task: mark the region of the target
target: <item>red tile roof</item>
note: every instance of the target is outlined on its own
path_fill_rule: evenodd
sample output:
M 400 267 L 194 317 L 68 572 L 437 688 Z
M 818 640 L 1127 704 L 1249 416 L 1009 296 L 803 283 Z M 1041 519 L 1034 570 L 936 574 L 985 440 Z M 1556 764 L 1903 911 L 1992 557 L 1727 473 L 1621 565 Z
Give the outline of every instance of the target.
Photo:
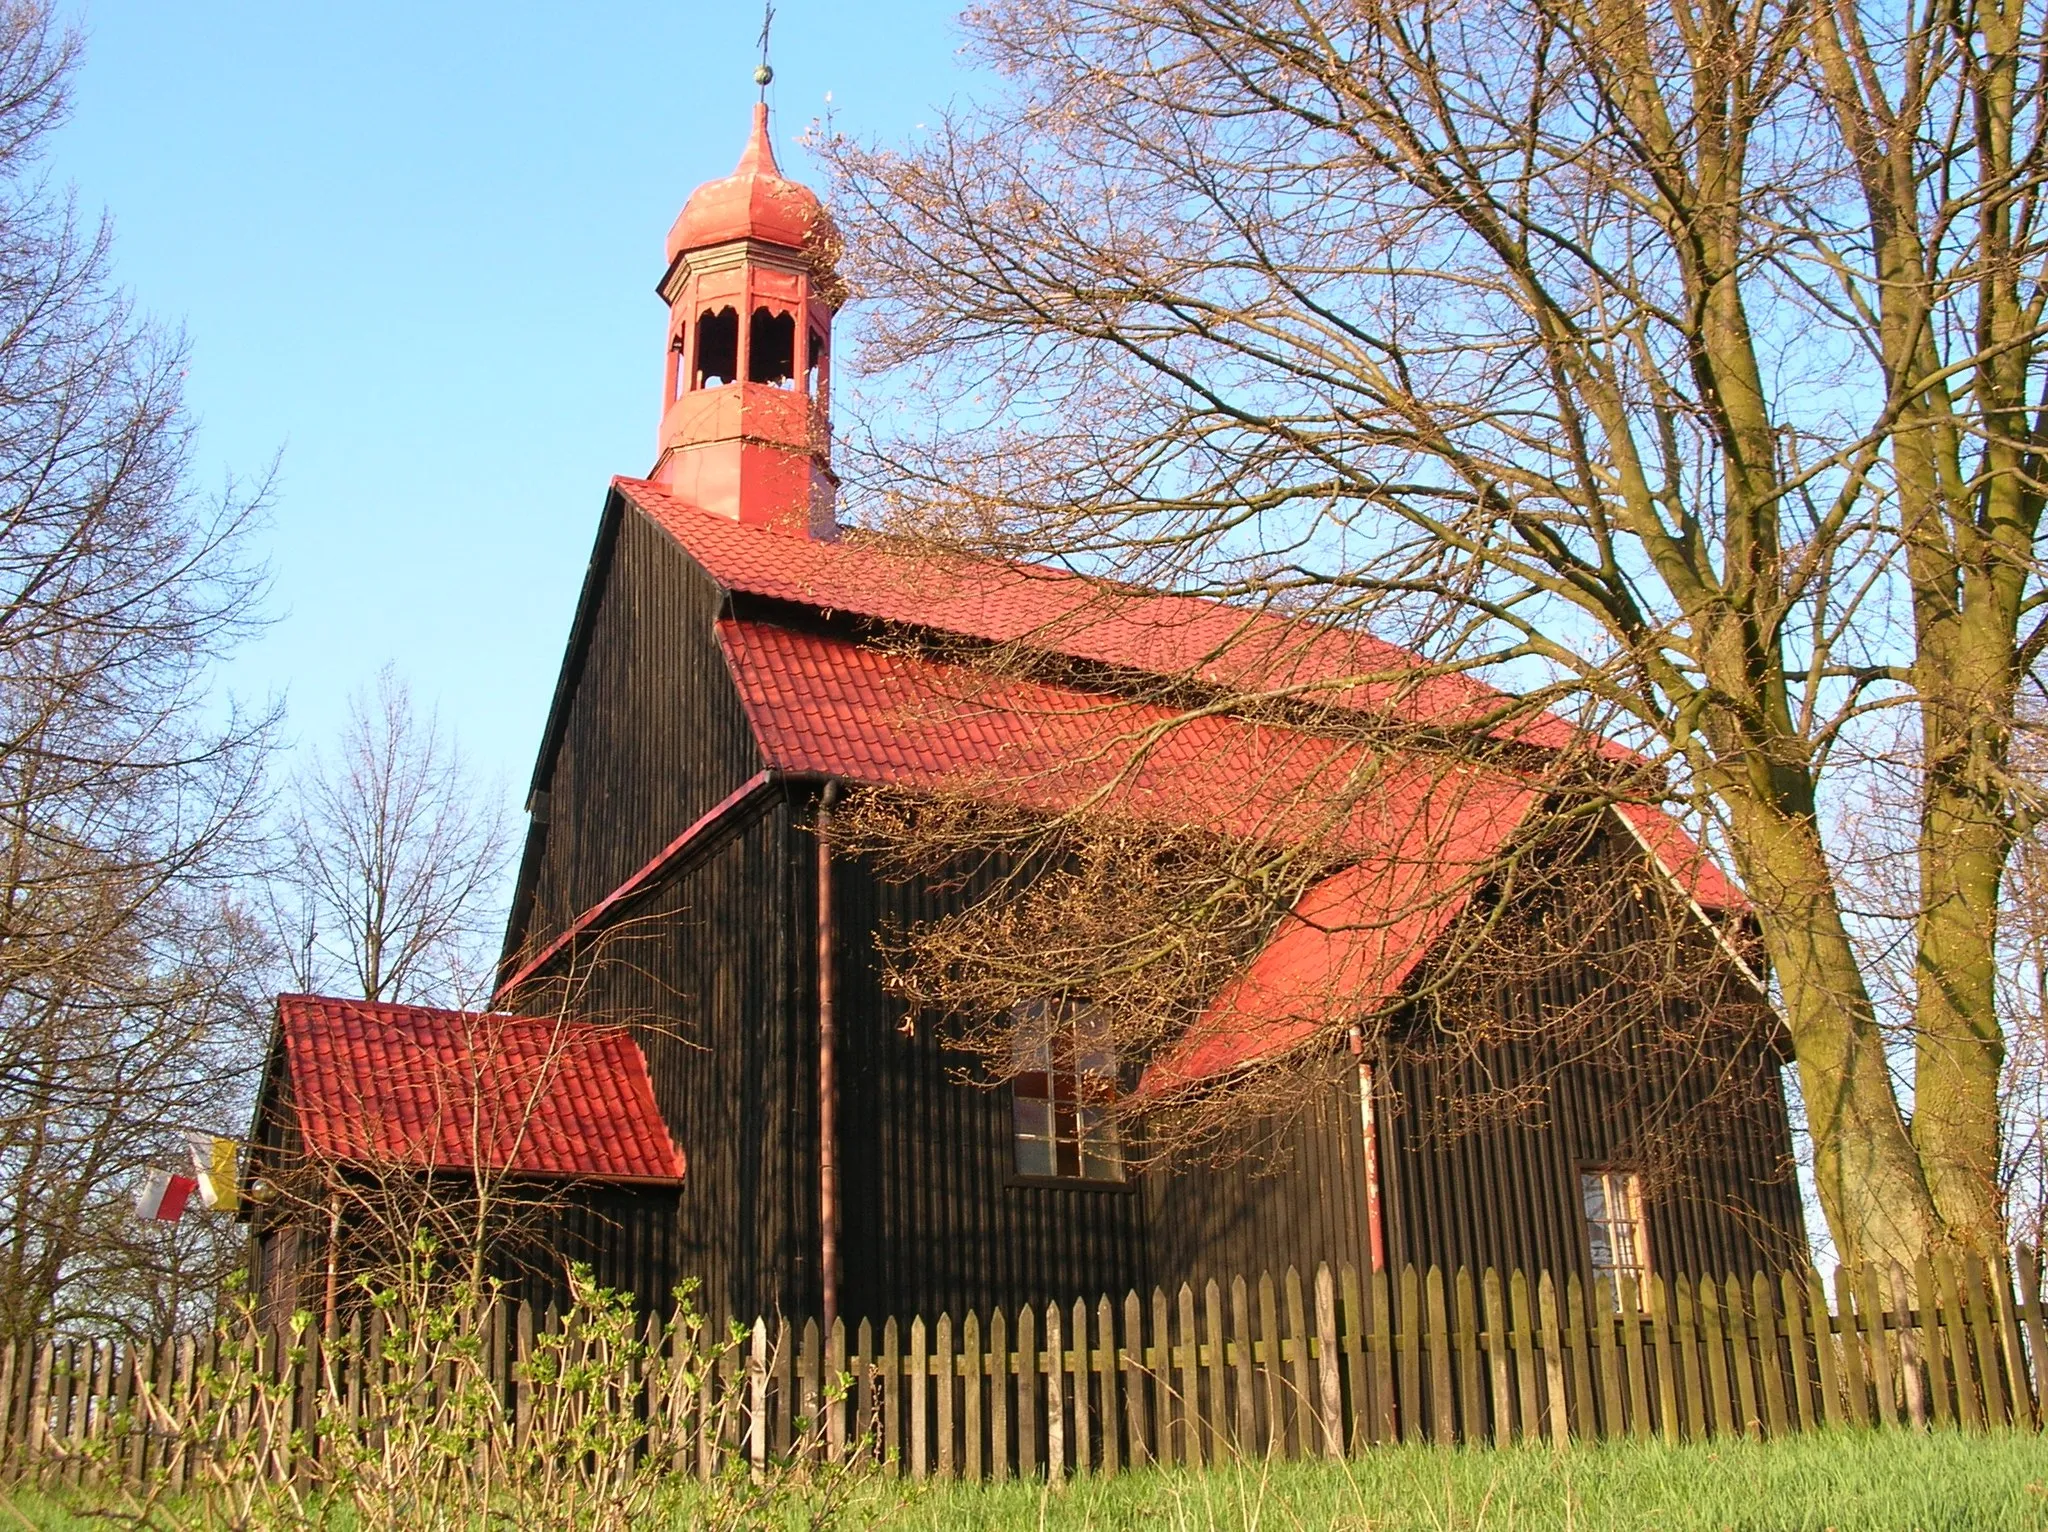
M 684 1176 L 684 1161 L 660 1116 L 642 1051 L 625 1030 L 583 1022 L 286 994 L 278 998 L 278 1017 L 295 1116 L 308 1155 L 342 1163 L 456 1170 L 483 1168 L 525 1175 L 675 1184 Z
M 1404 717 L 1445 723 L 1488 716 L 1511 700 L 1469 676 L 1441 675 L 1415 680 L 1416 655 L 1369 635 L 1209 599 L 1157 592 L 1047 566 L 929 550 L 855 531 L 832 543 L 734 521 L 689 506 L 655 483 L 619 478 L 614 487 L 679 544 L 715 581 L 729 590 L 996 643 L 1013 643 L 1150 674 L 1191 678 L 1215 685 L 1276 691 L 1298 688 L 1307 701 L 1362 708 L 1399 701 Z M 1559 747 L 1572 737 L 1570 725 L 1548 714 L 1515 723 L 1515 734 L 1529 743 Z
M 1524 821 L 1538 794 L 1530 787 L 1501 778 L 1468 774 L 1429 781 L 1400 805 L 1401 824 L 1383 849 L 1309 888 L 1249 965 L 1223 989 L 1177 1045 L 1147 1069 L 1139 1094 L 1162 1092 L 1277 1055 L 1349 1016 L 1362 1017 L 1391 1002 L 1466 905 L 1493 857 Z
M 990 676 L 970 668 L 768 623 L 726 620 L 717 625 L 733 676 L 769 768 L 820 772 L 866 783 L 921 789 L 975 790 L 1056 812 L 1097 805 L 1235 836 L 1292 839 L 1329 837 L 1334 845 L 1369 852 L 1386 841 L 1388 804 L 1412 800 L 1421 783 L 1441 779 L 1501 784 L 1505 776 L 1470 764 L 1422 766 L 1419 756 L 1394 767 L 1362 743 L 1217 715 L 1189 715 L 1181 710 L 1040 682 Z M 1345 823 L 1328 822 L 1331 803 L 1350 805 Z
M 1664 810 L 1654 805 L 1628 803 L 1616 805 L 1616 812 L 1662 871 L 1683 891 L 1704 909 L 1738 913 L 1749 909 L 1746 897 L 1685 829 Z

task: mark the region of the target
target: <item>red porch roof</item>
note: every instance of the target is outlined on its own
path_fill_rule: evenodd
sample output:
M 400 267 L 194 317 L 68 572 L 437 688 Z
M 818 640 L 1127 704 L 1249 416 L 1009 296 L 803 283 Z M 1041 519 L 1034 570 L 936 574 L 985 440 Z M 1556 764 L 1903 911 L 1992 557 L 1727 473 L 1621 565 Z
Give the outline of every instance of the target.
M 439 1170 L 487 1170 L 522 1175 L 676 1184 L 686 1166 L 661 1117 L 641 1049 L 624 1029 L 494 1012 L 476 1013 L 305 995 L 282 995 L 276 1003 L 294 1114 L 308 1155 L 341 1163 Z

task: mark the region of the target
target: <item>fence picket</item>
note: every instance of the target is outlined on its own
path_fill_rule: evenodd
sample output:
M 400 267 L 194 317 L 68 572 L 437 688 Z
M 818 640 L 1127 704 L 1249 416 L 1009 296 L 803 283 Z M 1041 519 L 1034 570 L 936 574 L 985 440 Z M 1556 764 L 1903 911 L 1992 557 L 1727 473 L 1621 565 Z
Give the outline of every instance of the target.
M 1176 1400 L 1172 1374 L 1172 1361 L 1167 1302 L 1163 1289 L 1154 1288 L 1151 1305 L 1151 1343 L 1145 1351 L 1152 1388 L 1155 1451 L 1160 1462 L 1167 1465 L 1185 1461 L 1185 1438 L 1186 1402 Z
M 1960 1305 L 1954 1263 L 1944 1251 L 1935 1255 L 1932 1261 L 1935 1283 L 1942 1314 L 1942 1338 L 1955 1388 L 1958 1419 L 1966 1429 L 1983 1430 L 1985 1423 L 1983 1407 L 1977 1391 L 1976 1377 L 1966 1325 Z
M 1320 1394 L 1318 1411 L 1322 1428 L 1322 1448 L 1324 1456 L 1334 1460 L 1344 1457 L 1344 1430 L 1334 1277 L 1327 1263 L 1319 1263 L 1314 1281 L 1315 1335 L 1318 1350 L 1317 1369 Z
M 1310 1339 L 1299 1269 L 1290 1264 L 1285 1275 L 1283 1288 L 1287 1329 L 1286 1344 L 1291 1351 L 1292 1365 L 1291 1388 L 1298 1427 L 1295 1440 L 1296 1456 L 1306 1459 L 1315 1453 L 1320 1424 L 1310 1370 Z
M 1458 1363 L 1458 1386 L 1461 1424 L 1464 1440 L 1477 1443 L 1485 1436 L 1483 1362 L 1479 1352 L 1479 1336 L 1474 1286 L 1469 1268 L 1462 1266 L 1457 1270 L 1454 1288 L 1454 1324 L 1453 1343 Z
M 1748 1436 L 1765 1440 L 1824 1425 L 2039 1429 L 2034 1332 L 2041 1327 L 2039 1255 L 2023 1246 L 2005 1258 L 1941 1252 L 1907 1267 L 1890 1263 L 1836 1270 L 1834 1307 L 1812 1268 L 1666 1279 L 1403 1267 L 1393 1303 L 1389 1274 L 1318 1262 L 1308 1290 L 1299 1269 L 1202 1283 L 1126 1296 L 1121 1309 L 1104 1297 L 909 1322 L 883 1321 L 879 1348 L 866 1320 L 850 1356 L 844 1324 L 758 1319 L 693 1387 L 679 1328 L 647 1322 L 647 1341 L 626 1359 L 550 1311 L 541 1326 L 568 1366 L 613 1364 L 626 1369 L 588 1408 L 627 1410 L 646 1422 L 645 1450 L 677 1474 L 741 1460 L 758 1476 L 786 1455 L 843 1462 L 853 1442 L 916 1481 L 1044 1476 L 1047 1486 L 1151 1462 L 1199 1466 L 1239 1455 L 1335 1459 L 1393 1439 L 1458 1444 Z M 217 1333 L 147 1342 L 76 1336 L 0 1345 L 0 1462 L 19 1479 L 77 1483 L 106 1477 L 141 1493 L 183 1493 L 212 1462 L 210 1447 L 171 1428 L 203 1411 L 215 1350 L 234 1361 L 234 1341 Z M 259 1335 L 251 1362 L 268 1387 L 222 1423 L 276 1474 L 313 1485 L 348 1440 L 371 1452 L 396 1409 L 451 1397 L 451 1362 L 370 1312 L 334 1335 L 278 1330 Z M 507 1302 L 473 1314 L 470 1358 L 504 1410 L 515 1447 L 544 1425 L 534 1383 L 535 1309 Z M 480 1448 L 474 1469 L 496 1471 Z
M 1069 1396 L 1073 1422 L 1072 1439 L 1072 1461 L 1076 1473 L 1087 1473 L 1091 1468 L 1090 1388 L 1092 1371 L 1087 1307 L 1084 1300 L 1076 1299 L 1071 1310 L 1073 1346 L 1072 1388 Z M 1221 1350 L 1220 1338 L 1216 1349 Z
M 1348 1424 L 1352 1452 L 1358 1455 L 1372 1440 L 1372 1417 L 1367 1359 L 1367 1325 L 1358 1273 L 1354 1263 L 1346 1262 L 1340 1266 L 1341 1303 L 1340 1342 L 1343 1352 L 1345 1383 L 1350 1392 L 1351 1408 Z
M 1578 1434 L 1590 1438 L 1598 1438 L 1595 1410 L 1594 1383 L 1588 1350 L 1587 1319 L 1583 1288 L 1577 1272 L 1567 1274 L 1564 1316 L 1566 1352 L 1570 1363 L 1572 1408 Z
M 1142 1342 L 1143 1316 L 1140 1300 L 1135 1290 L 1129 1290 L 1125 1299 L 1122 1358 L 1128 1460 L 1133 1468 L 1142 1467 L 1153 1460 Z
M 1016 1403 L 1015 1418 L 1018 1470 L 1020 1477 L 1028 1479 L 1037 1477 L 1039 1464 L 1038 1441 L 1038 1389 L 1040 1354 L 1036 1332 L 1036 1316 L 1028 1303 L 1018 1310 L 1015 1352 Z
M 1599 1431 L 1606 1436 L 1618 1437 L 1624 1434 L 1626 1417 L 1623 1399 L 1623 1383 L 1615 1327 L 1620 1308 L 1617 1282 L 1613 1275 L 1602 1273 L 1594 1281 L 1587 1321 L 1593 1332 L 1595 1363 L 1598 1373 L 1601 1417 Z
M 1752 1287 L 1755 1332 L 1767 1427 L 1773 1440 L 1784 1436 L 1788 1428 L 1782 1354 L 1776 1320 L 1774 1297 L 1768 1278 L 1761 1270 L 1753 1274 Z
M 1058 1303 L 1047 1304 L 1044 1319 L 1045 1353 L 1045 1375 L 1046 1469 L 1049 1482 L 1055 1486 L 1063 1482 L 1067 1471 L 1065 1390 L 1063 1384 L 1065 1346 L 1061 1313 Z
M 934 1387 L 936 1446 L 935 1467 L 939 1477 L 950 1480 L 955 1477 L 955 1395 L 957 1384 L 957 1368 L 951 1315 L 941 1314 L 935 1327 Z
M 1456 1427 L 1452 1389 L 1452 1359 L 1443 1279 L 1440 1267 L 1432 1264 L 1425 1275 L 1425 1347 L 1427 1355 L 1432 1439 L 1440 1445 L 1448 1445 L 1455 1440 Z
M 929 1475 L 928 1399 L 929 1395 L 929 1351 L 926 1325 L 921 1315 L 913 1319 L 910 1329 L 909 1356 L 906 1379 L 908 1397 L 909 1459 L 911 1476 L 914 1481 L 924 1481 Z M 1020 1314 L 1020 1333 L 1027 1323 Z
M 2024 1430 L 2033 1430 L 2036 1424 L 2023 1344 L 2012 1286 L 2010 1269 L 2005 1259 L 1987 1256 L 1986 1268 L 1995 1308 L 1995 1322 L 2007 1384 L 2007 1397 L 2014 1425 Z
M 1518 1440 L 1525 1444 L 1542 1440 L 1542 1414 L 1536 1379 L 1536 1360 L 1533 1341 L 1529 1291 L 1525 1274 L 1518 1269 L 1510 1274 L 1509 1290 L 1512 1325 L 1512 1349 L 1514 1354 L 1519 1412 Z
M 1512 1443 L 1514 1430 L 1507 1333 L 1503 1294 L 1498 1271 L 1489 1265 L 1482 1275 L 1481 1294 L 1486 1328 L 1485 1341 L 1491 1385 L 1490 1393 L 1492 1438 L 1494 1445 L 1503 1447 Z
M 1258 1452 L 1257 1407 L 1253 1381 L 1254 1336 L 1251 1324 L 1249 1292 L 1243 1276 L 1232 1278 L 1230 1318 L 1233 1349 L 1233 1367 L 1235 1394 L 1235 1442 L 1240 1455 Z
M 1194 1296 L 1191 1286 L 1183 1282 L 1177 1296 L 1178 1344 L 1176 1350 L 1178 1365 L 1179 1418 L 1181 1423 L 1180 1462 L 1198 1468 L 1204 1461 L 1199 1361 L 1199 1335 L 1197 1331 Z M 1162 1330 L 1162 1345 L 1166 1339 Z
M 1011 1474 L 1011 1448 L 1012 1384 L 1011 1355 L 1006 1318 L 999 1307 L 991 1311 L 989 1331 L 989 1469 L 992 1479 L 1003 1480 Z
M 2021 1301 L 2020 1314 L 2036 1374 L 2033 1396 L 2035 1402 L 2034 1419 L 2048 1425 L 2048 1391 L 2039 1386 L 2039 1369 L 2048 1365 L 2048 1335 L 2044 1335 L 2044 1327 L 2040 1293 L 2040 1253 L 2035 1247 L 2022 1243 L 2015 1247 L 2015 1262 L 2018 1271 Z
M 1549 1418 L 1549 1434 L 1553 1445 L 1562 1448 L 1569 1444 L 1571 1427 L 1566 1389 L 1565 1364 L 1555 1285 L 1550 1272 L 1539 1273 L 1537 1288 L 1540 1335 L 1547 1392 L 1546 1402 Z
M 1978 1372 L 1984 1396 L 1987 1426 L 1994 1428 L 2006 1424 L 2010 1418 L 2009 1404 L 2003 1382 L 1993 1326 L 1992 1310 L 1984 1262 L 1976 1254 L 1966 1254 L 1962 1268 L 1966 1303 Z
M 1101 1435 L 1101 1460 L 1105 1473 L 1114 1474 L 1120 1469 L 1119 1428 L 1122 1412 L 1119 1400 L 1120 1365 L 1113 1310 L 1109 1298 L 1105 1294 L 1098 1302 L 1096 1320 L 1099 1341 L 1096 1355 L 1100 1375 L 1099 1418 Z M 1235 1288 L 1242 1290 L 1242 1277 L 1235 1279 Z
M 1389 1279 L 1384 1269 L 1376 1269 L 1371 1276 L 1371 1317 L 1370 1364 L 1372 1395 L 1377 1416 L 1375 1440 L 1393 1443 L 1405 1427 L 1399 1412 L 1395 1388 L 1392 1332 L 1393 1318 Z

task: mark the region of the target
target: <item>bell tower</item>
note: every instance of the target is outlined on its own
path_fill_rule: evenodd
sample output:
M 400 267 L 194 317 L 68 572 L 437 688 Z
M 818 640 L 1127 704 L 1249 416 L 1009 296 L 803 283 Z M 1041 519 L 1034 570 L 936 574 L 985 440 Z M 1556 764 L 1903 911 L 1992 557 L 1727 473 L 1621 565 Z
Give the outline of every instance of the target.
M 751 134 L 734 175 L 704 184 L 691 196 L 667 237 L 667 268 L 657 290 L 671 310 L 657 459 L 649 477 L 704 511 L 814 539 L 836 537 L 836 480 L 829 463 L 830 342 L 837 293 L 830 266 L 836 233 L 817 196 L 806 187 L 783 177 L 773 155 L 765 101 L 755 107 Z

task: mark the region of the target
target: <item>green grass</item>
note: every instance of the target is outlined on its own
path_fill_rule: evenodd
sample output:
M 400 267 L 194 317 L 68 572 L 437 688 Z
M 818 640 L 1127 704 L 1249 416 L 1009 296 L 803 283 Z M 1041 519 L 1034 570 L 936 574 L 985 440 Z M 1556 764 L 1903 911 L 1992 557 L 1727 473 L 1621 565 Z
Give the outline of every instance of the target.
M 1974 1532 L 2048 1528 L 2048 1442 L 2036 1437 L 1837 1433 L 1819 1433 L 1764 1445 L 1740 1442 L 1678 1447 L 1626 1444 L 1578 1447 L 1569 1451 L 1386 1449 L 1343 1465 L 1243 1464 L 1199 1472 L 1142 1472 L 1066 1485 L 920 1486 L 870 1479 L 855 1486 L 835 1526 L 910 1532 L 1151 1532 L 1533 1532 L 1533 1528 L 1597 1532 Z M 71 1514 L 88 1506 L 17 1492 L 0 1524 L 62 1532 L 109 1524 Z M 752 1525 L 813 1526 L 793 1503 L 788 1513 Z

